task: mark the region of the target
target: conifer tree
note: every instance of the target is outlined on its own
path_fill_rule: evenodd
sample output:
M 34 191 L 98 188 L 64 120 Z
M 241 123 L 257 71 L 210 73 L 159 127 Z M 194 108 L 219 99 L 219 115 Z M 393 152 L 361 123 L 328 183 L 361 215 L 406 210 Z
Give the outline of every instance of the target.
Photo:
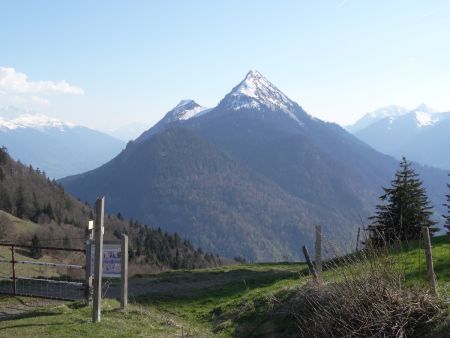
M 436 223 L 431 218 L 433 208 L 430 203 L 417 173 L 411 168 L 411 164 L 404 157 L 400 163 L 400 167 L 396 172 L 390 188 L 383 188 L 384 193 L 379 199 L 385 203 L 376 206 L 376 212 L 374 216 L 370 217 L 372 223 L 369 227 L 369 242 L 374 245 L 379 246 L 392 243 L 396 241 L 406 241 L 420 238 L 421 231 L 421 227 L 425 226 L 429 227 L 432 233 L 438 230 L 433 227 Z
M 24 193 L 22 185 L 19 185 L 19 186 L 16 193 L 16 215 L 18 218 L 22 218 L 24 217 L 26 212 L 25 210 L 26 206 L 25 207 L 26 202 L 25 200 Z
M 41 258 L 42 256 L 42 251 L 39 239 L 37 235 L 36 234 L 32 237 L 31 252 L 31 256 L 36 259 Z
M 446 222 L 444 226 L 447 228 L 447 233 L 449 233 L 450 235 L 450 194 L 445 196 L 447 197 L 447 203 L 443 205 L 447 207 L 447 215 L 442 216 L 446 219 Z M 450 184 L 447 184 L 447 185 L 450 190 Z M 449 175 L 450 177 L 450 174 Z

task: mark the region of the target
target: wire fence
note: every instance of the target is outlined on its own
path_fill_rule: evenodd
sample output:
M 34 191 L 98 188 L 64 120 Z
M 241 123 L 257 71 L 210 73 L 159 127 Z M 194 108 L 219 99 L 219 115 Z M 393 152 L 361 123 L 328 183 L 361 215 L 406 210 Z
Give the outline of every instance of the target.
M 39 259 L 32 258 L 31 251 L 32 247 L 27 245 L 20 245 L 9 243 L 0 243 L 0 293 L 7 294 L 69 300 L 77 300 L 86 298 L 86 289 L 85 280 L 86 276 L 85 261 L 85 250 L 59 247 L 40 247 L 42 257 Z

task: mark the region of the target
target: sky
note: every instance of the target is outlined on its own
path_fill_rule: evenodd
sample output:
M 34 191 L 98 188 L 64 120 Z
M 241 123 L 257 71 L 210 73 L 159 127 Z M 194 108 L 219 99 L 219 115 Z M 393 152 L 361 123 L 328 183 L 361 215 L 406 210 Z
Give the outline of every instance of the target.
M 213 107 L 252 69 L 257 69 L 287 95 L 313 116 L 345 125 L 352 123 L 365 113 L 392 104 L 413 108 L 423 102 L 440 111 L 450 111 L 450 1 L 356 0 L 304 1 L 225 0 L 101 1 L 0 1 L 0 106 L 11 105 L 102 130 L 112 129 L 137 121 L 153 124 L 182 99 L 193 99 L 203 106 Z

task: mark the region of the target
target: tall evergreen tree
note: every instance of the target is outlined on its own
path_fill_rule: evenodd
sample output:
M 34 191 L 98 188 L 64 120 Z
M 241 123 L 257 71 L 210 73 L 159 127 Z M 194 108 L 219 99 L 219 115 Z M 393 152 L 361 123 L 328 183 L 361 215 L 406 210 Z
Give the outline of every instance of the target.
M 24 195 L 24 191 L 22 185 L 19 185 L 19 186 L 16 193 L 16 215 L 18 218 L 22 218 L 25 217 L 26 209 L 26 203 Z
M 447 233 L 449 233 L 450 235 L 450 194 L 445 196 L 447 197 L 447 203 L 443 205 L 447 207 L 447 215 L 443 215 L 443 216 L 446 220 L 446 222 L 444 226 L 447 228 Z M 447 184 L 447 185 L 450 190 L 450 184 Z M 450 174 L 449 175 L 450 177 Z
M 376 214 L 370 218 L 372 223 L 369 227 L 369 242 L 374 245 L 379 246 L 392 243 L 396 241 L 403 241 L 416 239 L 420 239 L 421 227 L 425 226 L 429 227 L 432 233 L 438 230 L 433 227 L 436 223 L 431 218 L 433 208 L 430 203 L 417 173 L 411 168 L 411 164 L 404 157 L 400 163 L 400 167 L 396 172 L 390 188 L 383 188 L 384 193 L 379 199 L 385 203 L 376 206 Z
M 36 259 L 38 259 L 42 257 L 42 251 L 40 243 L 40 241 L 37 235 L 36 234 L 32 236 L 31 252 L 31 256 Z

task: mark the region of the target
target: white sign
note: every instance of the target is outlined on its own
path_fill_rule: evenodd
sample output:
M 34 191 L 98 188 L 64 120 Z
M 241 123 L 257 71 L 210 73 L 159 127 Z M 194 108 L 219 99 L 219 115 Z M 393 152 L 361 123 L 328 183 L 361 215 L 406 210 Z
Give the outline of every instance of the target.
M 103 270 L 102 276 L 112 278 L 121 278 L 121 244 L 103 244 L 103 260 L 102 264 Z M 91 247 L 91 275 L 93 275 L 94 268 L 95 248 L 94 243 Z

